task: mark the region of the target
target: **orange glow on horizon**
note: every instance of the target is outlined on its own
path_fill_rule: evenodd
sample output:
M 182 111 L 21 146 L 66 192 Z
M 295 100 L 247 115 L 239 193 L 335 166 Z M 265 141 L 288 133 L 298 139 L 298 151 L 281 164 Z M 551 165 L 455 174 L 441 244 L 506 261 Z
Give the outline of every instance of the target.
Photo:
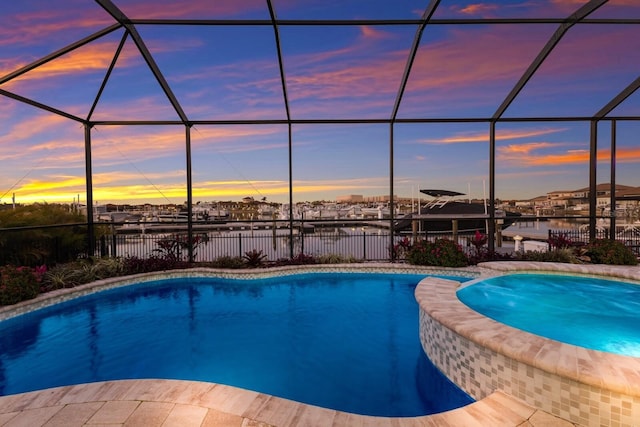
M 102 203 L 125 203 L 140 204 L 151 201 L 181 204 L 186 200 L 186 185 L 182 183 L 162 184 L 133 184 L 119 185 L 112 175 L 99 180 L 100 184 L 94 183 L 93 200 Z M 192 190 L 194 201 L 205 201 L 239 199 L 247 196 L 272 198 L 280 196 L 288 196 L 289 184 L 283 181 L 235 181 L 215 181 L 194 183 Z M 77 194 L 84 198 L 86 189 L 84 179 L 72 177 L 48 182 L 31 181 L 13 190 L 19 203 L 69 203 Z M 309 182 L 299 181 L 294 183 L 294 194 L 298 197 L 307 197 L 309 201 L 315 199 L 314 195 L 326 193 L 346 193 L 359 191 L 368 186 L 375 189 L 377 182 L 384 183 L 387 177 L 383 178 L 346 180 L 335 182 Z

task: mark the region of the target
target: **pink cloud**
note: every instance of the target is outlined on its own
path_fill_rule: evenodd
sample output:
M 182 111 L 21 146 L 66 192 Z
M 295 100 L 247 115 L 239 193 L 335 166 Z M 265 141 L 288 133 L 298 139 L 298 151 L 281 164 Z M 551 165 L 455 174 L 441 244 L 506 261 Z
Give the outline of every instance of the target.
M 361 26 L 360 31 L 363 38 L 369 40 L 377 40 L 389 38 L 389 34 L 387 32 L 379 30 L 379 29 L 373 26 Z
M 545 143 L 534 143 L 518 145 L 511 145 L 503 147 L 498 147 L 496 159 L 504 164 L 513 164 L 526 167 L 576 165 L 581 164 L 586 165 L 589 161 L 589 149 L 567 149 L 563 151 L 557 151 L 553 153 L 539 153 L 540 150 L 551 148 L 559 148 L 567 144 Z M 640 162 L 640 147 L 625 147 L 618 150 L 616 154 L 616 161 L 623 163 L 635 163 Z M 611 155 L 608 149 L 598 150 L 597 157 L 598 161 L 608 161 Z
M 265 17 L 269 15 L 266 4 L 263 0 L 243 0 L 241 3 L 236 0 L 219 0 L 215 1 L 205 0 L 191 0 L 187 2 L 177 2 L 174 0 L 149 0 L 146 2 L 138 2 L 133 5 L 129 5 L 125 4 L 121 5 L 121 10 L 131 18 L 159 19 L 160 18 L 226 18 L 235 16 L 241 14 L 245 14 L 250 11 L 264 11 Z
M 528 138 L 557 133 L 566 131 L 566 128 L 546 128 L 544 129 L 531 129 L 500 131 L 497 132 L 495 137 L 497 141 L 507 140 Z M 489 142 L 489 133 L 481 132 L 479 133 L 464 133 L 442 138 L 432 139 L 433 138 L 419 140 L 418 142 L 436 144 L 474 143 L 477 142 Z
M 486 15 L 490 12 L 493 12 L 499 9 L 499 6 L 495 4 L 485 3 L 476 3 L 474 4 L 470 4 L 466 6 L 458 8 L 459 13 L 466 15 Z
M 93 31 L 114 23 L 100 8 L 89 10 L 80 10 L 70 14 L 67 9 L 52 8 L 21 13 L 11 16 L 6 15 L 0 28 L 0 46 L 14 46 L 18 45 L 29 46 L 41 42 L 45 39 L 50 40 L 64 40 L 69 38 L 64 35 L 69 33 L 71 29 Z M 76 40 L 67 40 L 71 42 Z

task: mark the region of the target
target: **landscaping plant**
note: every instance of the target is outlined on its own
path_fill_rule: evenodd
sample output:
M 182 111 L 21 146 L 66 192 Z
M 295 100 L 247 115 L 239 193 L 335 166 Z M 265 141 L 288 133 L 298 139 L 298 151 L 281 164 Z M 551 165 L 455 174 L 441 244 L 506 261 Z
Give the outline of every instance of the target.
M 22 266 L 18 267 L 11 265 L 0 267 L 0 305 L 11 305 L 26 300 L 34 298 L 40 293 L 40 282 L 43 271 L 42 267 L 35 269 Z

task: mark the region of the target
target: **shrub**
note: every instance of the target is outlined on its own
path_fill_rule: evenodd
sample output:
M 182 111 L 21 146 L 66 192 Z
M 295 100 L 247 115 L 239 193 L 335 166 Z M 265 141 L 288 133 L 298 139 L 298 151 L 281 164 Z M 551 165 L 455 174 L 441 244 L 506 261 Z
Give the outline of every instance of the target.
M 468 265 L 468 259 L 459 244 L 447 239 L 436 239 L 433 243 L 426 240 L 416 242 L 406 253 L 406 259 L 410 264 L 419 265 L 450 267 L 463 267 Z
M 355 263 L 360 262 L 352 256 L 345 256 L 338 254 L 326 254 L 316 257 L 316 263 L 321 264 L 336 264 Z
M 469 243 L 474 247 L 476 255 L 480 256 L 485 250 L 484 246 L 488 241 L 488 235 L 482 233 L 478 230 L 476 230 L 473 238 L 469 238 Z
M 468 257 L 468 264 L 475 265 L 482 262 L 506 260 L 513 260 L 515 256 L 513 253 L 502 253 L 494 250 L 490 250 L 486 245 L 488 241 L 488 235 L 484 234 L 477 230 L 476 231 L 473 237 L 468 239 L 469 244 L 474 247 Z
M 257 250 L 253 249 L 253 250 L 246 252 L 243 258 L 246 266 L 253 268 L 255 268 L 263 266 L 264 262 L 268 255 L 263 254 L 262 250 Z
M 571 248 L 566 247 L 564 248 L 558 248 L 548 251 L 528 251 L 517 255 L 518 260 L 530 261 L 547 262 L 576 263 L 580 263 L 580 259 L 576 255 L 575 250 Z
M 206 239 L 199 235 L 194 235 L 190 241 L 187 235 L 181 234 L 174 234 L 173 236 L 158 240 L 156 243 L 159 247 L 152 251 L 157 254 L 159 258 L 162 258 L 175 261 L 187 260 L 189 250 L 191 247 L 194 259 L 197 255 L 197 249 L 202 243 L 206 243 Z
M 551 234 L 547 241 L 551 249 L 563 249 L 572 247 L 574 244 L 570 239 L 566 233 L 559 233 L 557 234 Z
M 390 255 L 392 259 L 406 259 L 407 253 L 412 249 L 413 245 L 410 238 L 405 236 L 404 238 L 399 241 L 394 245 L 390 249 Z
M 40 274 L 28 267 L 19 267 L 8 265 L 0 268 L 0 305 L 9 305 L 18 303 L 18 302 L 34 298 L 40 293 Z
M 64 288 L 74 287 L 83 283 L 82 278 L 81 266 L 79 262 L 70 262 L 72 263 L 58 264 L 52 268 L 43 275 L 41 287 L 43 292 Z
M 0 223 L 5 230 L 0 236 L 0 265 L 6 264 L 32 266 L 65 262 L 76 259 L 80 255 L 86 253 L 87 243 L 87 227 L 77 224 L 86 222 L 86 217 L 78 213 L 69 212 L 67 207 L 60 205 L 53 205 L 44 203 L 25 206 L 19 206 L 14 209 L 0 210 Z M 45 227 L 53 224 L 58 227 Z M 14 231 L 10 228 L 19 228 Z
M 238 256 L 221 256 L 216 259 L 210 263 L 211 267 L 216 268 L 240 269 L 245 267 L 245 263 L 243 258 Z
M 592 263 L 601 264 L 630 265 L 638 265 L 638 260 L 632 251 L 620 241 L 607 239 L 596 239 L 584 248 L 584 254 Z
M 307 255 L 303 253 L 299 253 L 299 254 L 290 259 L 289 262 L 290 265 L 301 265 L 316 264 L 317 262 L 313 255 Z
M 486 248 L 482 248 L 481 250 L 473 253 L 468 256 L 468 263 L 471 265 L 476 265 L 479 263 L 493 261 L 505 261 L 512 260 L 516 259 L 516 255 L 512 252 L 504 253 L 496 251 L 491 251 Z
M 152 256 L 146 259 L 140 258 L 134 256 L 132 257 L 128 257 L 123 260 L 123 274 L 127 275 L 132 274 L 143 273 L 157 271 L 164 271 L 174 269 L 183 269 L 189 267 L 189 263 L 181 260 L 170 257 L 164 257 Z

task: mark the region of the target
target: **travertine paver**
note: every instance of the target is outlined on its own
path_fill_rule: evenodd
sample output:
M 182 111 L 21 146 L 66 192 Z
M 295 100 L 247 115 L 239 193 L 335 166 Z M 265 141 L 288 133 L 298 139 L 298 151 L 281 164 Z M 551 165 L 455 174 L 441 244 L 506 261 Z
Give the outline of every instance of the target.
M 105 402 L 88 402 L 86 403 L 79 403 L 66 405 L 51 418 L 45 425 L 45 427 L 81 427 L 103 406 Z
M 0 426 L 3 426 L 11 420 L 11 419 L 20 414 L 20 412 L 19 412 L 15 411 L 17 412 L 1 413 L 0 414 Z
M 207 409 L 199 406 L 179 404 L 175 406 L 165 421 L 162 425 L 164 427 L 183 427 L 192 426 L 197 427 L 201 425 L 207 414 Z
M 137 426 L 154 427 L 161 427 L 175 406 L 175 403 L 165 402 L 142 402 L 135 410 L 127 420 L 124 426 L 131 427 Z
M 94 424 L 121 424 L 125 423 L 139 405 L 140 405 L 141 401 L 109 401 L 104 404 L 89 420 L 87 424 L 91 425 Z
M 225 413 L 213 410 L 209 410 L 203 422 L 201 427 L 268 427 L 267 425 L 256 422 L 252 424 L 245 422 L 246 419 L 238 415 Z
M 572 427 L 575 425 L 570 422 L 541 411 L 537 411 L 528 421 L 530 426 L 543 426 L 566 427 Z
M 429 416 L 396 418 L 376 417 L 345 413 L 303 404 L 284 399 L 227 386 L 212 385 L 204 395 L 201 382 L 170 380 L 124 380 L 64 387 L 53 390 L 27 393 L 20 395 L 0 397 L 0 427 L 50 427 L 47 422 L 54 422 L 57 416 L 64 417 L 66 412 L 76 410 L 86 417 L 95 407 L 95 413 L 83 424 L 69 424 L 64 427 L 82 426 L 87 427 L 138 427 L 169 426 L 190 427 L 355 427 L 436 427 L 449 426 L 480 427 L 567 427 L 575 425 L 557 418 L 549 416 L 501 392 L 496 392 L 480 401 L 452 411 Z M 41 392 L 47 396 L 58 395 L 60 400 L 57 405 L 48 407 L 25 409 L 21 401 L 39 401 Z M 194 404 L 178 403 L 166 400 L 168 396 L 177 396 L 184 402 L 186 390 L 191 388 L 199 391 L 193 395 Z M 149 390 L 160 396 L 155 400 L 148 399 Z M 218 406 L 228 406 L 236 408 L 230 411 L 219 410 Z M 73 395 L 73 402 L 64 404 L 62 400 L 67 400 Z M 103 397 L 111 395 L 112 401 Z M 158 393 L 162 387 L 164 392 Z
M 27 409 L 23 411 L 18 415 L 12 418 L 5 424 L 1 427 L 27 427 L 42 426 L 54 416 L 59 411 L 64 407 L 61 406 L 55 406 L 49 407 Z

